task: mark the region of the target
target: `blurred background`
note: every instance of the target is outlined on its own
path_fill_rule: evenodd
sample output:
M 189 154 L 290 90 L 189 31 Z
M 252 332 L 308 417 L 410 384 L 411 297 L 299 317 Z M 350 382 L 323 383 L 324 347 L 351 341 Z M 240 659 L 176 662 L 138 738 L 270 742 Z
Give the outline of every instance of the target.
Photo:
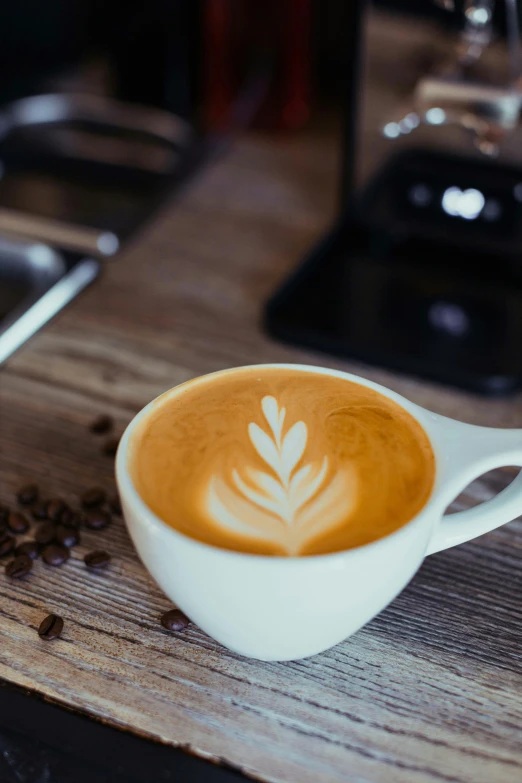
M 297 135 L 311 126 L 327 127 L 339 151 L 339 168 L 332 190 L 338 193 L 337 225 L 328 242 L 315 250 L 303 273 L 289 281 L 267 304 L 265 325 L 274 337 L 340 356 L 353 357 L 487 393 L 504 393 L 521 385 L 520 263 L 522 191 L 519 140 L 521 65 L 518 0 L 356 0 L 150 0 L 146 3 L 92 0 L 28 0 L 22 5 L 4 3 L 0 7 L 0 63 L 4 77 L 0 89 L 0 320 L 0 361 L 97 275 L 100 257 L 115 255 L 123 242 L 154 214 L 163 199 L 214 156 L 225 154 L 237 134 L 252 128 L 269 139 L 275 134 Z M 59 284 L 58 295 L 21 330 L 19 318 Z

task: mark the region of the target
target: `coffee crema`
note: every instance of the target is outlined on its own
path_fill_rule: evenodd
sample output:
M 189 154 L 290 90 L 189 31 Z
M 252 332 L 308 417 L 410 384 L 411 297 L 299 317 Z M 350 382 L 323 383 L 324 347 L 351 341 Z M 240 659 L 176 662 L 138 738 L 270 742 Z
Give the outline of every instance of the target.
M 435 478 L 435 459 L 428 437 L 415 419 L 396 403 L 376 391 L 346 379 L 310 371 L 282 367 L 254 368 L 240 369 L 195 379 L 160 397 L 134 431 L 130 446 L 130 470 L 137 492 L 156 515 L 178 531 L 206 543 L 226 549 L 259 554 L 296 556 L 330 553 L 372 542 L 398 529 L 414 517 L 428 501 Z

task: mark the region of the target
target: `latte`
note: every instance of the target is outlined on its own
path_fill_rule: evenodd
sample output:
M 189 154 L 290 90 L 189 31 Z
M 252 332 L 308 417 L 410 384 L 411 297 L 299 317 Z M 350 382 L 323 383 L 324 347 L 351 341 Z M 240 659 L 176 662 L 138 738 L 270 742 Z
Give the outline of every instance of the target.
M 304 555 L 330 553 L 372 542 L 403 526 L 423 508 L 430 496 L 435 476 L 434 454 L 425 431 L 407 411 L 378 392 L 340 377 L 284 367 L 251 367 L 197 378 L 161 396 L 134 431 L 130 447 L 130 472 L 137 491 L 152 511 L 169 525 L 188 536 L 224 549 L 271 555 Z

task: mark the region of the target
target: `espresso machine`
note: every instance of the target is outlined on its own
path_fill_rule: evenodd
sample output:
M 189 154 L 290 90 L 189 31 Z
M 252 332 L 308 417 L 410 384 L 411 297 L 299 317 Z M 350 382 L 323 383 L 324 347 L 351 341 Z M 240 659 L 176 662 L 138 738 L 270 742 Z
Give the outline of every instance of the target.
M 507 394 L 522 386 L 522 57 L 518 0 L 424 0 L 416 5 L 432 6 L 437 16 L 422 21 L 376 9 L 372 4 L 359 1 L 347 4 L 345 23 L 350 57 L 346 78 L 340 211 L 335 226 L 266 306 L 266 326 L 279 339 L 338 356 L 387 367 L 483 394 Z

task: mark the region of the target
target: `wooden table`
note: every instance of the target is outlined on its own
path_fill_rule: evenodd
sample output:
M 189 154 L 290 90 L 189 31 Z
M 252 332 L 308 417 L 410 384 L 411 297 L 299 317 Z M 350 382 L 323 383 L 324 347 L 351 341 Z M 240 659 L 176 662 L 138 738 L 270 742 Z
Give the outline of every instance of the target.
M 175 638 L 162 630 L 157 618 L 170 604 L 139 562 L 122 521 L 100 534 L 85 532 L 70 562 L 56 570 L 38 561 L 30 577 L 18 583 L 0 575 L 0 677 L 109 723 L 223 763 L 263 781 L 399 783 L 443 781 L 514 783 L 522 778 L 522 564 L 522 523 L 516 521 L 472 542 L 428 558 L 408 588 L 382 614 L 346 642 L 312 659 L 274 665 L 243 659 L 222 648 L 194 626 Z M 325 229 L 334 211 L 338 148 L 329 127 L 316 126 L 296 137 L 249 136 L 225 159 L 210 168 L 115 260 L 107 262 L 102 278 L 0 370 L 0 501 L 13 503 L 15 490 L 26 480 L 36 480 L 49 495 L 60 495 L 72 502 L 91 484 L 113 488 L 113 461 L 101 453 L 101 441 L 86 430 L 95 414 L 108 412 L 116 418 L 119 432 L 139 408 L 163 390 L 199 374 L 244 363 L 295 360 L 346 368 L 383 383 L 437 412 L 478 423 L 499 426 L 522 426 L 522 397 L 494 402 L 360 365 L 332 361 L 273 343 L 258 327 L 263 302 Z M 511 473 L 501 470 L 475 483 L 456 503 L 461 508 L 489 497 L 507 483 Z M 86 551 L 100 543 L 114 554 L 112 569 L 104 576 L 88 575 L 81 560 Z M 65 616 L 63 639 L 50 644 L 40 640 L 35 632 L 41 618 L 51 610 Z

